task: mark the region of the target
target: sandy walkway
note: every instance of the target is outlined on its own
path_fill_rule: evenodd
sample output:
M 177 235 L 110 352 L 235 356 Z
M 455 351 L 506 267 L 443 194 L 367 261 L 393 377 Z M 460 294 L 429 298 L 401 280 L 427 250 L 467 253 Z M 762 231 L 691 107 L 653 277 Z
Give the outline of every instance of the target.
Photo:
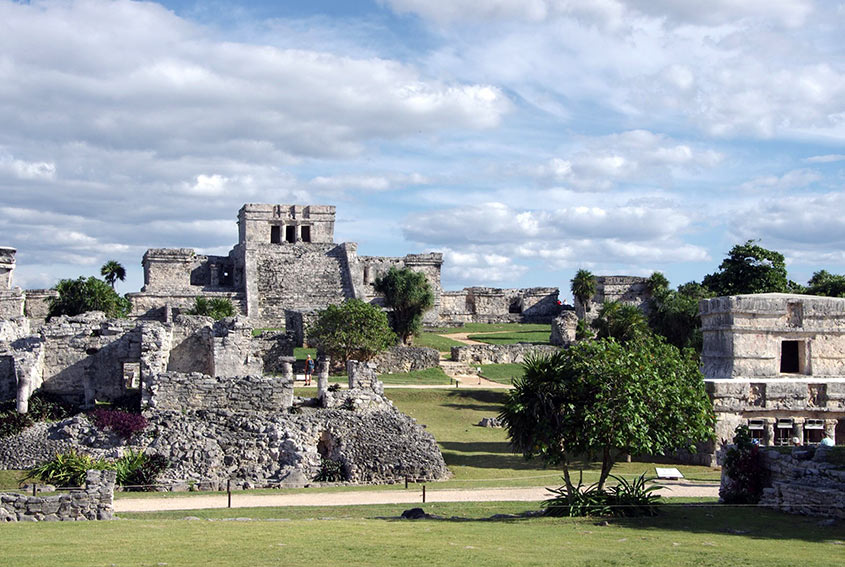
M 415 487 L 407 490 L 385 490 L 315 493 L 302 492 L 293 494 L 261 495 L 239 492 L 232 492 L 232 508 L 299 506 L 331 506 L 381 504 L 422 504 L 422 488 Z M 464 489 L 436 489 L 428 484 L 426 492 L 426 502 L 437 502 L 540 501 L 549 497 L 545 487 Z M 114 503 L 115 512 L 130 512 L 227 508 L 227 495 L 210 495 L 167 498 L 136 498 L 116 499 Z M 713 483 L 695 483 L 680 481 L 664 482 L 659 494 L 668 497 L 717 497 L 719 484 Z

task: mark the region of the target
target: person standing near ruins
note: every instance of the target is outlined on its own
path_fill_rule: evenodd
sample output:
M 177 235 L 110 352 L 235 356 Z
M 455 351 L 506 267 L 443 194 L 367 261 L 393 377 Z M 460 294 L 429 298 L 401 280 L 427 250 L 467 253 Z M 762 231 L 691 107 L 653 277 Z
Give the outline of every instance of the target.
M 315 365 L 314 361 L 309 354 L 307 357 L 305 364 L 305 386 L 310 386 L 311 384 L 312 376 L 314 371 Z

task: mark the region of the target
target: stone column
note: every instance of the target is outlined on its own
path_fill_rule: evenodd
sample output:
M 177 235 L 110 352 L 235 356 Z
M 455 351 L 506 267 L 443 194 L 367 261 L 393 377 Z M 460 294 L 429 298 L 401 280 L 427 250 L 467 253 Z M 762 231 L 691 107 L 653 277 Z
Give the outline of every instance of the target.
M 800 444 L 803 445 L 804 443 L 804 425 L 805 419 L 802 417 L 793 418 L 793 423 L 792 436 L 796 437 L 800 440 Z
M 835 430 L 839 420 L 837 419 L 824 419 L 824 430 L 825 436 L 829 436 L 833 441 L 836 445 L 836 439 Z
M 328 382 L 330 361 L 329 357 L 324 356 L 320 356 L 317 361 L 317 397 L 322 399 L 328 390 Z
M 295 226 L 295 240 L 297 243 L 302 242 L 301 231 L 301 226 L 298 222 Z
M 295 381 L 294 368 L 293 366 L 296 359 L 292 356 L 284 356 L 280 358 L 282 373 L 282 380 L 290 382 L 292 385 Z
M 768 446 L 773 446 L 775 443 L 775 425 L 778 419 L 769 417 L 771 418 L 765 418 L 765 444 Z

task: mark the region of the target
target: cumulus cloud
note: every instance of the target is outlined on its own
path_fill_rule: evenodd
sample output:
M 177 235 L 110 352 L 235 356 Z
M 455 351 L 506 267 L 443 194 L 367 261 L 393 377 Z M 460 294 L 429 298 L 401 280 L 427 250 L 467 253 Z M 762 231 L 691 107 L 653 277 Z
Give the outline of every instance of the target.
M 676 141 L 664 135 L 645 130 L 633 130 L 584 141 L 584 147 L 570 155 L 552 158 L 535 169 L 534 173 L 543 184 L 561 184 L 577 191 L 602 191 L 612 188 L 615 183 L 623 181 L 644 180 L 658 183 L 677 174 L 715 166 L 723 159 L 722 155 L 714 150 L 695 147 L 689 144 Z
M 741 185 L 740 189 L 744 191 L 781 191 L 802 188 L 809 186 L 822 179 L 821 174 L 817 171 L 806 169 L 799 169 L 790 171 L 780 176 L 773 175 L 757 177 Z
M 0 175 L 5 174 L 10 176 L 18 180 L 51 180 L 55 179 L 56 173 L 56 167 L 54 163 L 50 162 L 35 162 L 16 159 L 10 154 L 0 154 Z
M 845 154 L 827 154 L 825 155 L 813 156 L 805 159 L 806 162 L 811 163 L 831 163 L 841 161 L 845 161 Z
M 375 192 L 386 191 L 411 185 L 423 185 L 429 182 L 426 177 L 418 173 L 406 174 L 376 175 L 346 174 L 328 176 L 317 176 L 309 181 L 308 185 L 314 188 L 330 191 L 342 191 L 352 189 L 358 189 L 369 192 Z
M 766 199 L 750 207 L 738 210 L 732 219 L 735 232 L 741 238 L 761 238 L 765 241 L 792 248 L 816 248 L 835 249 L 845 247 L 845 220 L 840 213 L 845 207 L 845 196 L 838 192 L 833 193 L 785 196 L 777 199 Z

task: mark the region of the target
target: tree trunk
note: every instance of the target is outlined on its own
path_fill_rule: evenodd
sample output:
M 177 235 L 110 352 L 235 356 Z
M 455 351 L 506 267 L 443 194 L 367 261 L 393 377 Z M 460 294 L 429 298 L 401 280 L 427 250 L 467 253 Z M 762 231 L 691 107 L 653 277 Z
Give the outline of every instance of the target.
M 603 449 L 603 458 L 600 476 L 597 487 L 599 490 L 603 490 L 604 484 L 610 473 L 614 462 L 612 451 L 608 446 Z

